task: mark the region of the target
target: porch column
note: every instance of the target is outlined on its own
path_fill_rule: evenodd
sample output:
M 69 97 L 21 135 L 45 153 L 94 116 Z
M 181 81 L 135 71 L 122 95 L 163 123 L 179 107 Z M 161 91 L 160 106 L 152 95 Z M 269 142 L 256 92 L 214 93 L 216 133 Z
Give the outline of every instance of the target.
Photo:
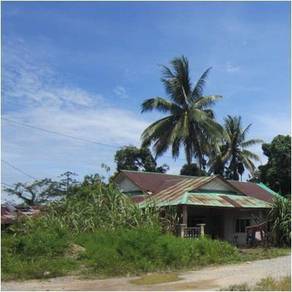
M 187 205 L 182 205 L 182 213 L 183 217 L 182 224 L 183 224 L 187 227 L 188 222 L 188 218 Z
M 200 228 L 200 236 L 203 237 L 204 237 L 205 231 L 204 232 L 205 228 L 205 225 L 207 224 L 197 224 Z

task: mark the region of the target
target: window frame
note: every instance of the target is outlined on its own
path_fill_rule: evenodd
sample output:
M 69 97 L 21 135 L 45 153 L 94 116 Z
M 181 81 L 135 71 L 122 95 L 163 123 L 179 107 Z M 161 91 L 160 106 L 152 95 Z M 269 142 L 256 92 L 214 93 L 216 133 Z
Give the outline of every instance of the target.
M 235 233 L 241 233 L 241 234 L 246 232 L 246 227 L 251 226 L 251 219 L 249 218 L 237 218 L 235 221 Z M 242 222 L 244 222 L 243 226 L 242 224 L 241 226 Z

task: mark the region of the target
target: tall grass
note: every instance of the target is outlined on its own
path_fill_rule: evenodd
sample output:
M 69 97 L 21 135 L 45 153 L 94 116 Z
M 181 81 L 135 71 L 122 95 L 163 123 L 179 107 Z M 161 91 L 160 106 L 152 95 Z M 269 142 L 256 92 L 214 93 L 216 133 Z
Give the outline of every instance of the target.
M 274 242 L 279 246 L 290 246 L 291 242 L 291 201 L 283 197 L 279 197 L 275 198 L 271 209 L 268 215 L 270 222 L 271 220 L 272 226 L 272 230 Z
M 132 202 L 130 198 L 116 189 L 114 185 L 107 186 L 101 183 L 99 184 L 87 185 L 74 188 L 74 194 L 67 197 L 59 201 L 53 202 L 49 204 L 46 212 L 40 220 L 44 226 L 57 226 L 61 229 L 69 230 L 74 233 L 91 232 L 98 230 L 114 230 L 117 228 L 127 228 L 129 229 L 144 226 L 157 226 L 159 223 L 159 213 L 157 209 L 153 207 L 148 207 L 142 210 L 137 205 Z M 33 227 L 35 220 L 27 222 L 27 226 Z

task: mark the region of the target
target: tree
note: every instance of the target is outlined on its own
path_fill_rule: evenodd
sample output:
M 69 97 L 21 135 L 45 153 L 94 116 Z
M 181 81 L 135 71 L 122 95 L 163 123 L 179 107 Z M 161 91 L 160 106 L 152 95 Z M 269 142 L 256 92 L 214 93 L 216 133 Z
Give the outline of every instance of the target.
M 47 201 L 51 197 L 55 197 L 61 195 L 58 188 L 58 184 L 50 179 L 44 178 L 46 179 L 36 180 L 31 183 L 17 183 L 11 188 L 5 188 L 5 190 L 8 194 L 17 196 L 19 198 L 27 205 L 31 206 L 43 203 Z
M 70 171 L 67 171 L 60 175 L 61 179 L 58 183 L 58 187 L 61 193 L 62 191 L 63 195 L 67 195 L 70 193 L 70 189 L 71 189 L 76 185 L 78 181 L 73 177 L 78 175 L 77 174 Z
M 259 166 L 259 174 L 260 180 L 266 184 L 275 191 L 285 195 L 291 194 L 291 137 L 289 136 L 278 135 L 273 139 L 271 143 L 267 143 L 262 145 L 262 149 L 264 154 L 268 157 L 268 162 L 264 165 Z
M 162 70 L 163 78 L 161 79 L 169 99 L 159 97 L 151 98 L 144 101 L 142 105 L 142 113 L 149 111 L 157 110 L 163 113 L 167 113 L 167 116 L 156 121 L 146 128 L 142 134 L 142 146 L 150 146 L 152 143 L 156 157 L 160 156 L 171 148 L 173 158 L 179 157 L 180 146 L 184 147 L 187 163 L 191 165 L 193 157 L 197 159 L 200 171 L 203 169 L 205 164 L 204 157 L 208 152 L 208 146 L 214 138 L 222 134 L 222 128 L 214 119 L 214 114 L 210 107 L 221 97 L 217 95 L 204 96 L 203 92 L 208 74 L 211 68 L 207 69 L 202 75 L 194 86 L 191 85 L 188 59 L 183 56 L 179 58 L 174 58 L 171 62 L 172 69 L 164 66 Z
M 82 186 L 98 185 L 103 183 L 104 177 L 99 175 L 99 174 L 95 173 L 97 174 L 87 175 L 85 176 L 83 182 L 82 181 Z
M 165 173 L 168 169 L 168 166 L 165 164 L 157 168 L 157 164 L 149 149 L 145 147 L 141 148 L 138 148 L 134 146 L 126 146 L 116 152 L 115 157 L 115 161 L 117 164 L 117 171 L 124 170 L 133 170 L 137 171 L 139 170 L 144 171 Z
M 224 121 L 224 126 L 225 134 L 222 138 L 221 146 L 214 151 L 209 163 L 211 164 L 210 170 L 216 174 L 220 174 L 230 179 L 239 180 L 239 176 L 242 176 L 246 168 L 252 175 L 254 173 L 255 167 L 253 160 L 258 161 L 259 159 L 258 155 L 252 152 L 247 149 L 249 147 L 264 142 L 259 139 L 254 139 L 246 140 L 246 136 L 251 126 L 251 123 L 244 129 L 242 125 L 242 121 L 240 116 L 233 116 L 228 115 Z
M 180 175 L 198 176 L 205 176 L 208 174 L 203 170 L 200 171 L 200 170 L 197 164 L 195 163 L 191 163 L 193 164 L 184 164 L 181 169 L 180 171 Z

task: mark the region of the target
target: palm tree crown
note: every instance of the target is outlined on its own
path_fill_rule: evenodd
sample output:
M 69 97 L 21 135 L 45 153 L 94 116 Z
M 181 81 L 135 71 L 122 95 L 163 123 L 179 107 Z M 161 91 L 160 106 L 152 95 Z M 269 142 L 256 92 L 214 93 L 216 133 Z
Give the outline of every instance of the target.
M 146 128 L 142 134 L 142 146 L 148 146 L 153 143 L 154 152 L 156 156 L 160 156 L 171 147 L 173 158 L 179 157 L 180 146 L 184 147 L 187 163 L 191 164 L 193 157 L 197 158 L 199 164 L 199 168 L 202 169 L 204 162 L 204 156 L 207 152 L 208 146 L 214 139 L 222 134 L 222 128 L 214 119 L 214 113 L 210 108 L 220 96 L 216 95 L 204 96 L 203 91 L 210 68 L 205 71 L 193 87 L 191 83 L 189 71 L 189 64 L 187 59 L 183 56 L 179 58 L 174 58 L 171 62 L 171 68 L 164 66 L 162 72 L 163 76 L 161 80 L 164 85 L 168 98 L 156 97 L 145 100 L 142 105 L 142 112 L 157 110 L 168 115 L 156 121 Z
M 258 155 L 255 154 L 247 149 L 249 147 L 256 144 L 264 142 L 259 139 L 254 139 L 246 140 L 246 136 L 251 126 L 251 123 L 245 128 L 242 127 L 242 121 L 240 116 L 233 116 L 228 115 L 224 121 L 224 126 L 225 134 L 222 145 L 220 147 L 218 152 L 214 154 L 213 158 L 210 159 L 210 170 L 218 174 L 222 174 L 225 169 L 225 175 L 228 178 L 238 180 L 240 175 L 241 177 L 246 168 L 252 175 L 256 167 L 255 166 L 252 160 L 258 161 L 259 159 Z M 228 162 L 229 164 L 227 168 L 225 166 Z

